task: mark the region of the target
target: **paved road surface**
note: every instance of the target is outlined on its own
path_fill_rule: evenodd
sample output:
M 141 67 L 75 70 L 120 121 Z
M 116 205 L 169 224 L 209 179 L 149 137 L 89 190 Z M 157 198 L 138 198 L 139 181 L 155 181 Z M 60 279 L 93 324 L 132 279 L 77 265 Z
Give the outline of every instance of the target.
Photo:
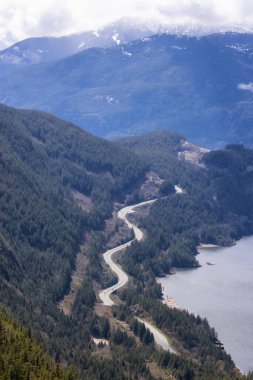
M 118 213 L 118 218 L 123 219 L 130 229 L 132 228 L 134 232 L 135 237 L 136 238 L 126 243 L 107 251 L 103 254 L 105 262 L 108 264 L 111 269 L 118 277 L 118 282 L 114 285 L 106 289 L 102 290 L 99 294 L 99 296 L 105 306 L 114 306 L 114 302 L 111 300 L 110 296 L 113 292 L 122 287 L 128 282 L 128 275 L 123 271 L 121 267 L 112 260 L 112 256 L 116 253 L 122 250 L 131 245 L 132 241 L 136 239 L 136 240 L 140 241 L 143 237 L 143 232 L 137 227 L 128 221 L 127 216 L 130 213 L 134 212 L 135 208 L 150 204 L 151 204 L 156 200 L 152 200 L 144 202 L 134 205 L 133 205 L 122 208 Z
M 128 227 L 133 229 L 135 237 L 134 239 L 126 243 L 107 251 L 103 254 L 105 262 L 107 263 L 113 272 L 117 274 L 118 278 L 118 282 L 114 285 L 106 289 L 102 290 L 99 294 L 99 296 L 105 306 L 113 306 L 115 303 L 111 300 L 110 296 L 113 292 L 122 287 L 128 282 L 128 276 L 123 270 L 120 266 L 113 261 L 113 255 L 131 245 L 134 240 L 140 241 L 143 237 L 143 233 L 138 227 L 134 225 L 127 219 L 127 215 L 134 212 L 135 209 L 143 206 L 151 204 L 157 200 L 151 200 L 137 204 L 125 207 L 118 211 L 118 218 L 124 220 Z M 176 353 L 169 343 L 165 335 L 158 329 L 149 323 L 141 319 L 137 318 L 138 319 L 145 324 L 146 327 L 153 333 L 154 337 L 156 343 L 161 346 L 164 350 L 168 350 L 173 353 Z M 176 193 L 180 194 L 184 192 L 179 186 L 175 186 Z
M 148 328 L 153 335 L 154 335 L 154 339 L 157 345 L 161 346 L 164 350 L 167 350 L 171 352 L 172 353 L 176 354 L 176 352 L 172 347 L 169 342 L 167 338 L 163 333 L 162 331 L 157 328 L 146 321 L 139 318 L 137 318 L 139 321 L 145 324 L 146 328 Z

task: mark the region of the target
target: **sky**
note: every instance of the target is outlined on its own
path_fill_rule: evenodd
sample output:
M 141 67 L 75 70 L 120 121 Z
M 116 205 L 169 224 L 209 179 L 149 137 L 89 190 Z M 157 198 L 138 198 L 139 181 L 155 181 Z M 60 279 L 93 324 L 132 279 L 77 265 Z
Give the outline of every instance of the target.
M 248 29 L 253 30 L 253 0 L 0 0 L 0 48 L 4 48 L 18 41 L 28 37 L 41 36 L 58 36 L 90 30 L 96 29 L 123 17 L 135 17 L 147 19 L 171 25 L 186 25 L 191 24 L 209 28 L 218 28 L 222 26 L 230 30 L 237 24 Z

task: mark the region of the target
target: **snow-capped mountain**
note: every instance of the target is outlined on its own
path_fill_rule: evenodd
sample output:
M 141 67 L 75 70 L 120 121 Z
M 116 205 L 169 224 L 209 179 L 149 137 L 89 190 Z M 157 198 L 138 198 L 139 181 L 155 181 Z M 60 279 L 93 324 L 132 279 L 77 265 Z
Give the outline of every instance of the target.
M 29 38 L 16 43 L 8 48 L 0 51 L 0 63 L 7 64 L 30 64 L 54 61 L 74 54 L 86 49 L 93 47 L 107 48 L 130 42 L 134 40 L 145 38 L 151 35 L 165 33 L 180 36 L 202 36 L 211 34 L 215 32 L 221 33 L 226 32 L 227 28 L 204 28 L 194 24 L 186 25 L 170 25 L 144 20 L 132 18 L 124 18 L 97 30 L 91 31 L 60 37 L 40 37 Z M 233 32 L 249 32 L 245 26 L 238 25 L 233 28 Z
M 230 142 L 246 142 L 253 145 L 253 36 L 249 34 L 226 33 L 199 37 L 194 37 L 159 34 L 122 44 L 114 42 L 116 46 L 105 49 L 91 48 L 55 62 L 27 66 L 15 65 L 16 69 L 9 75 L 0 76 L 0 101 L 17 107 L 44 110 L 71 121 L 95 134 L 109 138 L 143 133 L 155 129 L 168 128 L 184 133 L 186 137 L 204 145 L 223 144 Z
M 89 48 L 94 47 L 106 48 L 116 46 L 123 43 L 127 43 L 136 39 L 144 38 L 152 34 L 166 32 L 167 28 L 164 26 L 151 23 L 146 23 L 133 19 L 125 18 L 100 29 L 72 35 L 60 37 L 47 37 L 29 38 L 19 42 L 4 50 L 0 51 L 0 63 L 9 64 L 30 64 L 54 61 L 74 54 Z

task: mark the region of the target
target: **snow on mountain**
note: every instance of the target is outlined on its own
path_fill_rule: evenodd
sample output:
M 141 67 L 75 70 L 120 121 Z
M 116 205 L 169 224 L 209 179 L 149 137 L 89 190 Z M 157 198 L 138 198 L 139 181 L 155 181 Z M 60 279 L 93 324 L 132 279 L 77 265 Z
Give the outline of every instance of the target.
M 94 47 L 105 48 L 113 47 L 113 46 L 130 42 L 134 40 L 141 39 L 148 41 L 148 36 L 156 34 L 161 34 L 165 33 L 180 36 L 196 36 L 198 37 L 215 33 L 222 33 L 228 31 L 225 27 L 218 30 L 214 28 L 204 28 L 197 25 L 169 25 L 158 23 L 153 21 L 130 18 L 123 18 L 111 24 L 94 31 L 90 31 L 78 34 L 60 37 L 49 37 L 29 38 L 19 42 L 4 50 L 0 51 L 0 63 L 7 64 L 30 64 L 53 61 L 69 56 L 86 49 Z M 232 32 L 249 32 L 248 28 L 238 25 L 233 28 Z M 238 49 L 241 47 L 233 47 Z

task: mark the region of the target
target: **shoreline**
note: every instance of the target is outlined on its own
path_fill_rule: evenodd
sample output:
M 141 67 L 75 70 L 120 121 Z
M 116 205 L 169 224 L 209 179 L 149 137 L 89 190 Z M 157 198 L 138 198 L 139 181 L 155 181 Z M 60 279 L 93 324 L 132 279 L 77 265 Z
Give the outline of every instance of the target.
M 173 279 L 173 283 L 169 288 L 168 282 L 166 286 L 166 277 L 167 279 L 171 276 L 171 272 L 164 277 L 157 277 L 157 282 L 161 284 L 162 289 L 163 301 L 167 300 L 166 299 L 166 295 L 169 293 L 170 295 L 175 301 L 177 304 L 177 301 L 181 300 L 180 305 L 184 310 L 184 306 L 190 313 L 196 314 L 194 315 L 198 314 L 203 317 L 206 317 L 208 321 L 212 320 L 211 324 L 215 329 L 218 333 L 219 337 L 224 345 L 227 352 L 229 352 L 235 362 L 235 366 L 236 368 L 242 375 L 247 373 L 248 371 L 252 371 L 253 369 L 247 362 L 245 364 L 242 358 L 246 355 L 245 353 L 241 354 L 242 350 L 238 349 L 239 346 L 237 345 L 237 349 L 234 343 L 235 337 L 231 338 L 233 335 L 234 337 L 233 332 L 230 331 L 230 329 L 227 330 L 220 326 L 219 324 L 220 322 L 218 317 L 217 321 L 217 325 L 216 323 L 216 319 L 215 321 L 213 315 L 200 314 L 200 309 L 189 308 L 186 304 L 182 302 L 182 297 L 177 294 L 175 290 L 175 283 Z M 244 236 L 240 239 L 233 242 L 235 243 L 231 245 L 221 246 L 215 245 L 205 244 L 198 246 L 198 248 L 203 247 L 203 251 L 198 252 L 201 254 L 204 254 L 202 261 L 201 260 L 202 265 L 200 265 L 201 269 L 211 265 L 218 265 L 219 263 L 214 260 L 216 264 L 212 264 L 208 262 L 208 255 L 215 255 L 215 257 L 219 257 L 224 253 L 218 251 L 223 249 L 225 250 L 224 254 L 227 254 L 228 255 L 227 250 L 228 249 L 236 249 L 235 247 L 239 245 L 238 249 L 237 250 L 237 255 L 233 254 L 233 256 L 231 256 L 232 252 L 229 256 L 225 256 L 230 260 L 224 262 L 224 265 L 228 266 L 229 262 L 229 261 L 234 263 L 234 267 L 236 262 L 237 263 L 238 263 L 239 257 L 239 252 L 245 251 L 245 243 L 249 239 L 253 239 L 253 235 L 246 235 L 248 236 Z M 247 336 L 247 334 L 253 334 L 248 329 L 248 333 L 247 333 L 245 333 L 245 329 L 241 329 L 244 331 L 240 331 L 240 334 L 237 334 L 236 339 L 240 342 L 244 336 Z M 176 271 L 172 274 L 178 274 L 180 277 L 180 271 L 182 276 L 185 269 L 186 271 L 191 268 L 172 268 Z M 200 282 L 196 282 L 194 279 L 193 282 L 197 287 L 199 283 Z M 251 249 L 249 244 L 253 244 L 249 242 L 247 244 L 249 247 L 249 252 L 251 252 Z M 249 352 L 253 353 L 248 349 L 247 353 L 247 357 L 250 355 Z M 196 291 L 195 298 L 197 301 L 198 299 L 197 292 Z M 232 304 L 228 303 L 228 310 L 232 306 L 230 305 Z M 216 268 L 216 267 L 212 267 L 215 268 L 214 271 L 210 273 L 216 273 Z M 224 320 L 222 325 L 226 325 L 226 321 Z M 241 305 L 241 310 L 243 313 L 243 305 Z M 252 267 L 252 261 L 250 261 L 250 267 Z M 218 269 L 217 270 L 221 272 L 223 271 L 217 267 Z M 220 279 L 224 278 L 222 273 Z M 232 324 L 230 323 L 235 323 L 232 317 L 232 322 L 229 323 Z M 228 339 L 226 335 L 226 334 L 230 334 Z M 251 344 L 246 340 L 247 345 Z M 219 295 L 220 291 L 216 289 Z M 247 307 L 244 312 L 247 313 Z M 191 281 L 191 277 L 187 280 Z M 228 295 L 228 301 L 231 295 L 231 293 L 229 297 Z M 226 285 L 231 283 L 226 282 Z M 200 299 L 199 303 L 203 302 Z M 231 314 L 228 313 L 228 318 Z M 213 297 L 212 298 L 212 302 L 214 302 Z M 216 252 L 217 247 L 219 249 Z M 242 295 L 240 299 L 243 299 Z M 208 305 L 207 307 L 206 311 L 208 309 Z M 211 257 L 210 260 L 212 262 Z M 224 309 L 226 312 L 228 311 Z M 215 250 L 212 249 L 216 248 Z M 230 259 L 228 258 L 231 257 Z M 222 306 L 221 309 L 222 311 Z M 244 314 L 247 315 L 249 314 Z M 194 277 L 195 278 L 195 274 Z
M 223 246 L 218 245 L 214 244 L 202 243 L 196 247 L 198 248 L 196 249 L 211 249 L 218 248 L 222 248 Z

